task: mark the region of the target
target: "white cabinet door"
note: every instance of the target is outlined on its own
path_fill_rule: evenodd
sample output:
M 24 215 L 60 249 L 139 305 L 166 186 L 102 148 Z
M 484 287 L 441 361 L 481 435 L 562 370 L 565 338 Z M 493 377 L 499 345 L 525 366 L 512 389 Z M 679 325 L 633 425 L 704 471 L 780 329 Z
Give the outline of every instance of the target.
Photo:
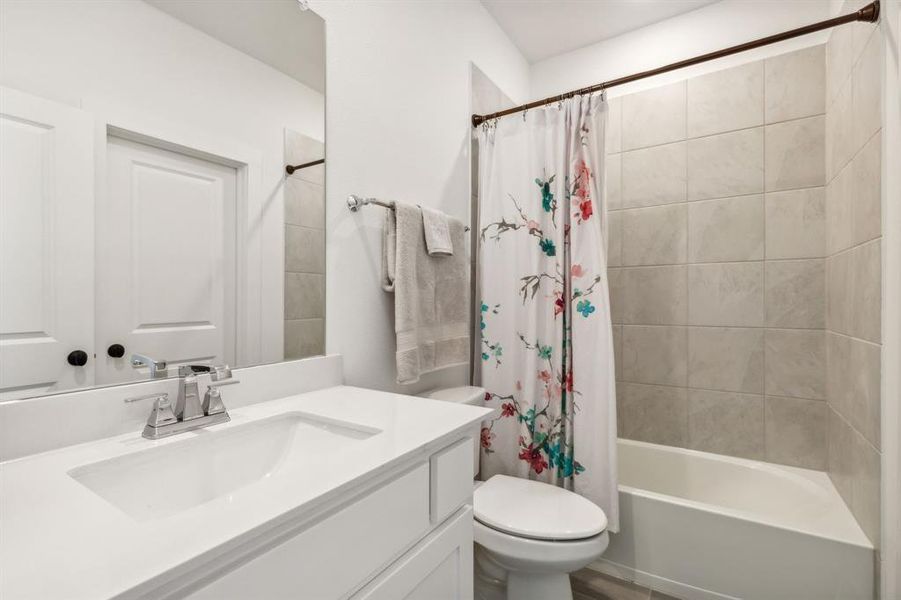
M 128 358 L 135 352 L 170 362 L 170 369 L 180 363 L 233 363 L 235 354 L 235 329 L 236 169 L 189 155 L 111 136 L 107 141 L 107 191 L 98 201 L 97 222 L 97 347 L 97 383 L 108 383 L 147 378 L 146 368 L 133 369 Z M 112 359 L 106 351 L 112 343 L 125 346 L 125 357 Z
M 6 88 L 0 88 L 0 398 L 8 399 L 92 384 L 94 367 L 93 244 L 93 127 L 90 115 L 80 110 Z M 79 349 L 88 355 L 85 366 L 71 366 L 67 360 L 68 354 Z
M 205 587 L 188 596 L 192 600 L 338 600 L 346 597 L 428 531 L 429 467 L 423 464 L 382 486 L 346 507 L 301 531 L 286 541 L 245 563 L 237 566 L 221 565 L 227 572 Z
M 471 507 L 466 506 L 401 558 L 352 598 L 358 600 L 473 600 L 473 520 Z

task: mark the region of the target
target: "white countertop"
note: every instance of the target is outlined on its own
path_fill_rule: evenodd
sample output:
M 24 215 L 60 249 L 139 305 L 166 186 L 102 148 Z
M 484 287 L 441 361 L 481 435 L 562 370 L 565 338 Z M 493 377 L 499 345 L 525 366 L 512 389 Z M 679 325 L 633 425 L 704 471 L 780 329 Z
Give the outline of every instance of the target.
M 143 440 L 140 431 L 0 463 L 0 596 L 5 600 L 24 598 L 108 598 L 128 592 L 138 585 L 166 581 L 165 572 L 200 560 L 205 553 L 239 544 L 272 521 L 287 516 L 299 518 L 321 506 L 339 501 L 349 490 L 419 454 L 431 452 L 492 412 L 487 409 L 351 387 L 339 386 L 230 410 L 231 422 L 157 441 Z M 71 469 L 121 455 L 175 443 L 211 431 L 218 431 L 291 411 L 298 411 L 383 430 L 333 456 L 326 447 L 314 456 L 292 457 L 267 477 L 227 495 L 168 517 L 138 522 L 68 475 Z M 65 427 L 65 423 L 50 422 L 47 427 Z

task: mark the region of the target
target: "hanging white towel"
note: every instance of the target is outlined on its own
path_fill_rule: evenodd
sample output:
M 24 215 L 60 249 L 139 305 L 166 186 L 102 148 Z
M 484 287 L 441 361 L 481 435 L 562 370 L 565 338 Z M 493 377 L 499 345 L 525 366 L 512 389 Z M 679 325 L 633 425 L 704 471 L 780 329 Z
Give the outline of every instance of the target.
M 470 347 L 469 336 L 469 265 L 464 248 L 464 227 L 461 221 L 448 217 L 448 225 L 453 252 L 452 256 L 430 256 L 427 251 L 424 237 L 422 212 L 418 207 L 395 202 L 395 210 L 387 210 L 383 236 L 381 269 L 383 290 L 394 293 L 397 381 L 402 384 L 417 383 L 421 374 L 453 366 L 468 364 Z
M 426 245 L 428 254 L 432 256 L 448 256 L 453 255 L 454 251 L 448 223 L 449 217 L 443 212 L 428 208 L 422 207 L 422 219 Z

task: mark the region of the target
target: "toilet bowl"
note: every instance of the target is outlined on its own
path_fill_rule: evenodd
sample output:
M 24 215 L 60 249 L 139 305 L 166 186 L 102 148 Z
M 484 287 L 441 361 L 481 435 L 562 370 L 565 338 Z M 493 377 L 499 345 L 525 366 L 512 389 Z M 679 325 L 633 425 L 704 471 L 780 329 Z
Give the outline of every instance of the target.
M 546 483 L 502 475 L 495 475 L 485 482 L 475 482 L 473 498 L 475 557 L 475 597 L 480 600 L 547 600 L 572 600 L 569 573 L 585 567 L 603 554 L 608 544 L 607 519 L 602 509 L 578 494 Z M 432 390 L 424 395 L 430 398 L 474 404 L 483 402 L 484 390 L 473 386 Z M 479 438 L 475 435 L 477 451 Z

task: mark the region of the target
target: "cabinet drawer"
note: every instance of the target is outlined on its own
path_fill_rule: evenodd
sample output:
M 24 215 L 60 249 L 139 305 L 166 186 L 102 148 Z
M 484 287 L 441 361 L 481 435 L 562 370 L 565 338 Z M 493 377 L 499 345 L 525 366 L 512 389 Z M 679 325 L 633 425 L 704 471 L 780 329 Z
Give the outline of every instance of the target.
M 358 600 L 471 600 L 473 596 L 473 525 L 472 510 L 468 505 L 433 532 L 393 564 L 352 598 Z
M 452 514 L 461 506 L 471 501 L 473 487 L 473 443 L 471 438 L 465 438 L 452 445 L 437 452 L 430 457 L 431 490 L 430 501 L 430 517 L 433 525 L 439 523 Z
M 375 490 L 348 506 L 301 531 L 297 535 L 237 568 L 190 596 L 192 600 L 221 600 L 257 598 L 272 600 L 310 598 L 327 599 L 344 597 L 425 533 L 429 527 L 429 465 L 424 464 Z

